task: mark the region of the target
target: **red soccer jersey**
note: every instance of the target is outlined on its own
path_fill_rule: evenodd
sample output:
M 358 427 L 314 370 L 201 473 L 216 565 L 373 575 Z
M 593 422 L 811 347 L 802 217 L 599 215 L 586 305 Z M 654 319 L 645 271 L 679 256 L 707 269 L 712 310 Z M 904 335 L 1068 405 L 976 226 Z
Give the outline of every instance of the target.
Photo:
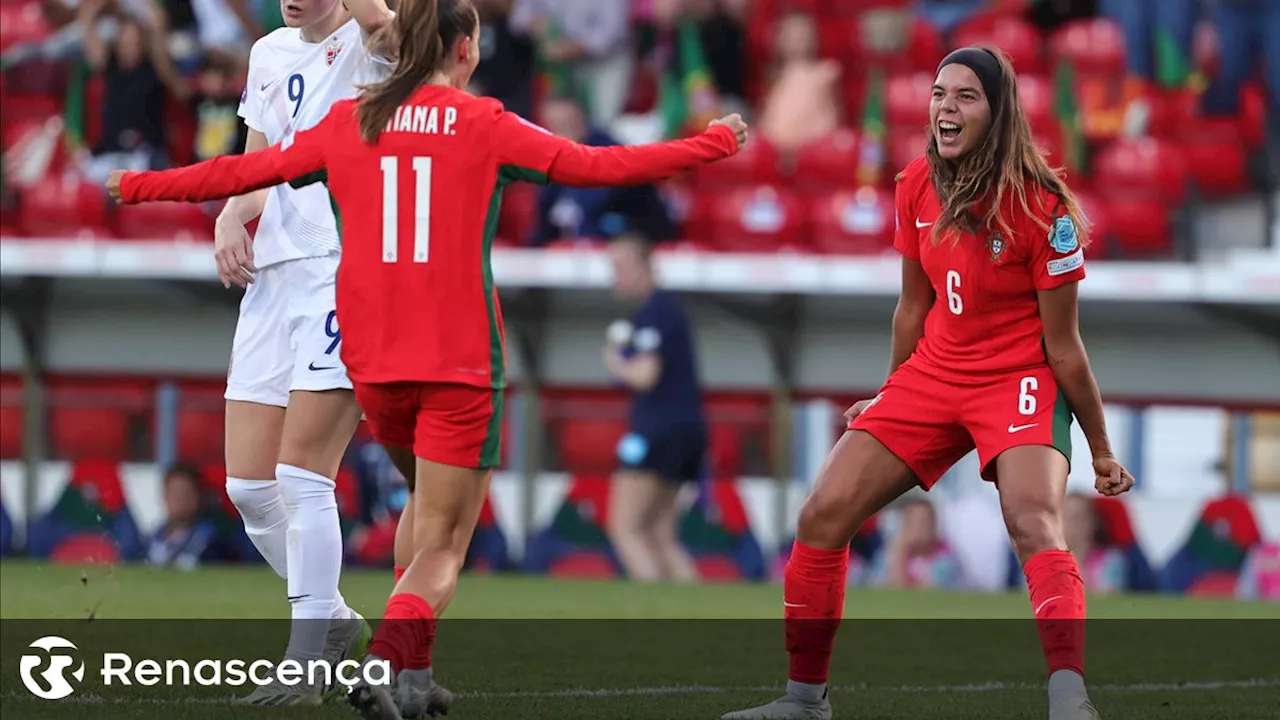
M 360 139 L 354 100 L 338 102 L 318 125 L 260 153 L 223 157 L 178 170 L 126 175 L 120 186 L 123 201 L 216 199 L 326 171 L 338 214 L 343 246 L 337 281 L 337 313 L 342 335 L 342 358 L 352 379 L 364 383 L 408 381 L 454 383 L 498 389 L 505 387 L 504 333 L 489 257 L 498 221 L 502 188 L 513 181 L 607 186 L 650 182 L 735 153 L 738 145 L 733 132 L 722 125 L 689 140 L 647 146 L 592 148 L 572 143 L 503 110 L 499 102 L 441 86 L 423 86 L 400 108 L 374 145 Z
M 1013 237 L 997 232 L 976 235 L 944 236 L 936 244 L 933 239 L 933 225 L 941 213 L 941 205 L 929 177 L 928 161 L 921 157 L 907 166 L 896 187 L 897 223 L 895 246 L 908 259 L 920 261 L 935 291 L 936 298 L 913 358 L 939 371 L 962 376 L 997 374 L 1046 363 L 1036 291 L 1050 289 L 1085 278 L 1084 255 L 1077 229 L 1051 192 L 1043 188 L 1028 189 L 1028 204 L 1049 229 L 1045 229 L 1014 200 L 1006 201 L 1006 217 Z

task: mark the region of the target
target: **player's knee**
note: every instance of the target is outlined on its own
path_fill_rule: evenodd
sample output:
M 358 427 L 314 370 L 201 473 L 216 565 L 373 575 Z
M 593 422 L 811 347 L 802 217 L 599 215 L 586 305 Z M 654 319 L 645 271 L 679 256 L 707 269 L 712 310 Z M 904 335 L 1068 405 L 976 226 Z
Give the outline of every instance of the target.
M 227 496 L 243 517 L 248 521 L 264 520 L 277 511 L 276 509 L 282 504 L 282 497 L 277 483 L 270 481 L 256 481 L 228 478 L 226 488 Z
M 803 542 L 813 547 L 834 548 L 846 546 L 864 520 L 859 518 L 856 510 L 830 493 L 816 492 L 808 497 L 800 509 L 796 536 Z
M 1011 542 L 1020 559 L 1025 562 L 1028 558 L 1042 551 L 1054 549 L 1065 549 L 1061 519 L 1052 509 L 1034 506 L 1027 508 L 1007 509 L 1004 514 L 1006 525 Z
M 326 510 L 336 506 L 335 483 L 324 475 L 291 465 L 279 464 L 276 469 L 277 485 L 286 508 L 293 517 L 300 509 L 304 513 L 309 511 Z

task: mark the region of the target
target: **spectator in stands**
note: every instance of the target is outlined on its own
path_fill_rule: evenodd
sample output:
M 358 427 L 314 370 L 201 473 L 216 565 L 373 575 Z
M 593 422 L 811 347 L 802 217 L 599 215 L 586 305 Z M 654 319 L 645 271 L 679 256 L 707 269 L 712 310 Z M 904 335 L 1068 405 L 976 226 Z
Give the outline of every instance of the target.
M 630 391 L 629 431 L 617 446 L 620 469 L 614 474 L 607 532 L 627 576 L 638 581 L 670 580 L 691 581 L 697 578 L 696 568 L 679 540 L 677 496 L 683 484 L 700 480 L 709 441 L 698 373 L 692 324 L 679 298 L 656 287 L 649 245 L 643 237 L 628 235 L 614 240 L 611 249 L 615 294 L 624 300 L 644 302 L 629 321 L 619 321 L 610 327 L 602 359 L 610 375 Z
M 989 0 L 915 0 L 915 10 L 931 24 L 942 32 L 947 33 L 964 21 L 982 10 L 989 4 Z
M 1235 115 L 1239 108 L 1240 91 L 1244 83 L 1255 75 L 1257 64 L 1261 59 L 1268 95 L 1268 111 L 1274 127 L 1280 114 L 1280 11 L 1280 3 L 1273 0 L 1217 0 L 1213 8 L 1213 18 L 1218 30 L 1221 61 L 1218 76 L 1205 95 L 1205 111 L 1210 114 Z
M 778 23 L 774 49 L 775 54 L 768 75 L 768 89 L 763 105 L 759 127 L 765 138 L 781 152 L 792 152 L 835 131 L 841 123 L 841 105 L 839 97 L 840 64 L 833 60 L 821 60 L 818 55 L 818 32 L 815 18 L 807 12 L 792 11 L 783 16 Z
M 1241 600 L 1254 601 L 1280 602 L 1280 542 L 1273 541 L 1260 544 L 1251 550 L 1241 571 L 1237 588 L 1237 598 Z
M 1064 531 L 1069 549 L 1075 557 L 1088 592 L 1098 594 L 1121 592 L 1127 589 L 1128 563 L 1123 552 L 1119 548 L 1111 547 L 1100 522 L 1100 518 L 1092 497 L 1082 493 L 1069 493 L 1066 498 L 1064 509 Z
M 165 522 L 150 540 L 147 556 L 149 564 L 188 570 L 192 569 L 203 563 L 229 559 L 229 554 L 213 523 L 207 517 L 208 508 L 199 469 L 179 463 L 167 471 L 163 483 L 163 498 L 166 514 Z
M 511 28 L 514 32 L 532 35 L 539 55 L 550 71 L 563 73 L 585 96 L 592 122 L 607 127 L 624 109 L 629 95 L 634 62 L 630 40 L 630 0 L 515 0 L 511 13 Z
M 686 62 L 685 52 L 700 52 L 703 61 L 718 100 L 717 112 L 747 112 L 745 74 L 747 66 L 745 29 L 746 11 L 741 0 L 654 0 L 646 5 L 637 5 L 636 12 L 644 12 L 637 25 L 637 44 L 644 72 L 654 78 L 659 84 L 656 100 L 661 105 L 661 82 L 665 77 L 669 86 L 683 93 L 688 92 L 686 85 L 689 70 L 697 61 Z M 699 118 L 689 118 L 691 126 L 700 131 L 707 122 Z M 695 29 L 693 41 L 681 33 L 690 23 Z M 650 105 L 646 104 L 637 111 L 649 110 Z M 697 48 L 687 47 L 690 42 L 697 43 Z
M 919 496 L 906 499 L 900 506 L 898 531 L 874 560 L 870 581 L 877 586 L 896 588 L 926 588 L 953 589 L 961 587 L 964 581 L 963 569 L 957 556 L 940 536 L 936 511 L 928 499 Z
M 124 0 L 84 0 L 78 18 L 82 33 L 82 47 L 89 67 L 104 78 L 105 90 L 102 108 L 103 134 L 84 170 L 91 180 L 103 183 L 109 171 L 116 169 L 147 170 L 167 165 L 163 124 L 165 88 L 184 101 L 191 91 L 172 65 L 160 31 L 163 27 L 157 6 L 147 4 L 145 8 Z M 107 18 L 115 19 L 116 27 L 114 40 L 109 46 L 100 31 Z
M 540 189 L 538 208 L 538 222 L 532 244 L 540 246 L 559 239 L 591 238 L 608 239 L 629 231 L 641 233 L 655 241 L 667 240 L 674 237 L 676 228 L 655 187 L 651 185 L 621 188 L 580 188 L 552 184 Z M 541 122 L 552 132 L 573 141 L 599 147 L 619 144 L 603 130 L 589 125 L 580 103 L 574 97 L 561 95 L 548 98 L 542 105 L 539 115 Z
M 532 104 L 534 53 L 533 43 L 527 35 L 513 30 L 509 19 L 514 0 L 481 0 L 476 4 L 481 20 L 480 54 L 481 60 L 473 79 L 473 92 L 499 99 L 506 109 L 526 117 L 532 117 Z
M 1195 24 L 1197 17 L 1197 0 L 1100 0 L 1101 13 L 1117 22 L 1123 32 L 1126 51 L 1127 76 L 1124 84 L 1122 104 L 1114 120 L 1106 123 L 1107 127 L 1123 128 L 1126 134 L 1133 136 L 1146 134 L 1150 111 L 1146 95 L 1151 87 L 1176 88 L 1187 86 L 1193 80 L 1192 52 Z

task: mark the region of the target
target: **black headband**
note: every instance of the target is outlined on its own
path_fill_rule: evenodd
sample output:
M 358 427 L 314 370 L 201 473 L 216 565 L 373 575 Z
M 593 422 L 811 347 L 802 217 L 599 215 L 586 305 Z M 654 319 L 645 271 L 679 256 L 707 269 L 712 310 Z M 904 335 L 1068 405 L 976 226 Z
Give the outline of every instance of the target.
M 953 51 L 944 58 L 938 67 L 939 74 L 945 66 L 952 64 L 960 64 L 969 68 L 978 76 L 993 113 L 999 107 L 1001 91 L 1001 70 L 999 60 L 993 52 L 984 48 L 974 47 L 965 47 Z

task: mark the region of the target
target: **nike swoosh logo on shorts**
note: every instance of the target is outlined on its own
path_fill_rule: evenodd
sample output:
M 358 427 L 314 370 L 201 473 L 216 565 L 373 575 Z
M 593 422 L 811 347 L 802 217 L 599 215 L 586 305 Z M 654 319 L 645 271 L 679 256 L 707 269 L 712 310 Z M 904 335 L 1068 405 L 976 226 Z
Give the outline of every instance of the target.
M 1008 433 L 1013 434 L 1032 428 L 1037 427 L 1040 423 L 1034 423 L 1030 424 L 1017 426 L 1010 424 L 1008 428 Z
M 328 367 L 317 367 L 313 362 L 309 366 L 309 370 L 315 372 L 336 369 L 336 366 Z

